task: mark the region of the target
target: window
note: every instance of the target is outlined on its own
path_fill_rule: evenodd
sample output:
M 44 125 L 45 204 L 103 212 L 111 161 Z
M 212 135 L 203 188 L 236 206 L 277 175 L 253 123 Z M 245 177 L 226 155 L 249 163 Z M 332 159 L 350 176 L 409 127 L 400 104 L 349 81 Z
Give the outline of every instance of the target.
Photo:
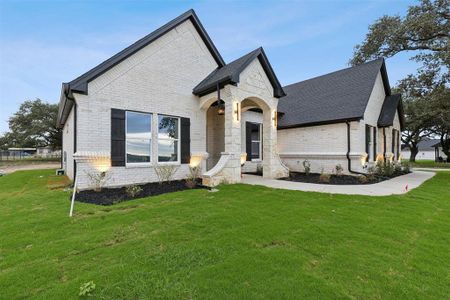
M 180 118 L 167 116 L 158 115 L 158 162 L 179 162 L 180 153 L 179 142 L 179 128 L 180 124 L 179 119 Z
M 252 159 L 261 159 L 261 124 L 251 124 L 253 125 L 251 131 L 251 155 Z
M 372 147 L 372 134 L 371 136 L 372 131 L 371 128 L 372 126 L 366 124 L 365 127 L 366 143 L 365 148 L 367 155 L 366 161 L 370 161 L 373 157 L 372 152 L 373 148 Z
M 128 164 L 147 163 L 151 163 L 151 114 L 142 113 L 127 111 L 126 114 L 126 163 Z

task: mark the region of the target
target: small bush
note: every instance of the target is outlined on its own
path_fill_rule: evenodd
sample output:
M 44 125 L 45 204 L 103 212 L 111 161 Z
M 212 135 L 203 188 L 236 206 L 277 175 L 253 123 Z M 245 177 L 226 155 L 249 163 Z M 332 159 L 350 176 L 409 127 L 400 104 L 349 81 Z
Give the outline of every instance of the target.
M 337 176 L 341 176 L 343 173 L 343 168 L 341 164 L 337 164 L 335 167 L 335 173 Z
M 168 182 L 172 181 L 173 177 L 175 173 L 178 169 L 178 166 L 174 165 L 158 165 L 154 167 L 156 174 L 158 178 L 159 183 L 161 184 L 164 182 Z
M 329 183 L 330 181 L 331 175 L 329 174 L 321 174 L 319 177 L 319 182 L 324 183 Z
M 304 171 L 306 175 L 309 175 L 311 170 L 311 164 L 308 160 L 304 160 L 302 163 L 303 167 L 304 167 Z
M 401 164 L 402 168 L 405 173 L 409 173 L 410 171 L 410 163 L 407 161 L 403 161 L 405 162 L 401 162 Z
M 256 172 L 258 175 L 262 175 L 263 173 L 263 165 L 261 164 L 259 164 L 258 163 Z
M 381 161 L 377 161 L 376 166 L 376 174 L 382 176 L 388 177 L 392 177 L 394 173 L 394 166 L 392 162 L 388 161 L 385 162 Z
M 361 184 L 365 184 L 369 182 L 369 178 L 367 176 L 363 175 L 359 175 L 358 178 L 358 180 Z
M 92 281 L 88 281 L 90 282 L 85 283 L 80 286 L 80 289 L 79 296 L 83 297 L 84 296 L 91 296 L 93 291 L 95 290 L 96 286 L 94 282 Z
M 91 183 L 91 185 L 94 191 L 99 192 L 100 192 L 104 184 L 109 178 L 109 174 L 105 171 L 106 172 L 95 173 L 97 172 L 85 172 Z
M 400 174 L 404 173 L 401 164 L 397 164 L 399 163 L 395 164 L 394 165 L 394 174 L 400 175 Z
M 130 185 L 125 188 L 125 190 L 127 195 L 131 198 L 133 198 L 137 196 L 142 192 L 142 188 L 138 185 Z
M 197 184 L 197 181 L 200 176 L 200 167 L 196 166 L 197 167 L 191 167 L 191 166 L 189 167 L 190 173 L 186 180 L 186 186 L 191 189 L 195 188 Z

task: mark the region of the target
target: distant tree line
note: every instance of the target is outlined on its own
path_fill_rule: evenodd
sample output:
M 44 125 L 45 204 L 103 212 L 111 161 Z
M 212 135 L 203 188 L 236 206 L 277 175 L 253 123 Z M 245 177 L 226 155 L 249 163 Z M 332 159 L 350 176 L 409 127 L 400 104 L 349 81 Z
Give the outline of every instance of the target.
M 49 146 L 55 149 L 61 149 L 62 137 L 62 131 L 56 125 L 58 110 L 58 105 L 46 103 L 39 99 L 34 100 L 27 100 L 20 105 L 19 110 L 10 117 L 8 121 L 9 127 L 9 131 L 0 136 L 0 150 L 6 150 L 12 147 L 42 147 Z
M 385 15 L 369 26 L 369 30 L 363 42 L 355 47 L 354 55 L 349 64 L 355 65 L 381 57 L 391 57 L 403 52 L 412 52 L 416 54 L 411 59 L 422 64 L 416 72 L 399 81 L 393 90 L 402 94 L 406 121 L 405 128 L 402 134 L 402 142 L 411 149 L 410 161 L 414 161 L 418 151 L 418 143 L 426 137 L 435 137 L 439 138 L 444 152 L 447 156 L 447 161 L 450 162 L 450 92 L 449 88 L 450 72 L 450 0 L 423 0 L 416 5 L 409 7 L 405 17 Z

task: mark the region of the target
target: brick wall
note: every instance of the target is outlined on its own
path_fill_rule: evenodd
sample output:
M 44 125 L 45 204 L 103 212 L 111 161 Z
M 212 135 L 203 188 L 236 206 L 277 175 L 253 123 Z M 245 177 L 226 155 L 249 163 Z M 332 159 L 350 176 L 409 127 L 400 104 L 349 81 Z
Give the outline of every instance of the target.
M 192 89 L 213 70 L 218 66 L 190 21 L 188 20 L 157 40 L 117 65 L 88 84 L 88 95 L 75 94 L 75 98 L 78 105 L 78 122 L 77 151 L 92 151 L 110 153 L 111 108 L 123 109 L 165 114 L 191 118 L 191 152 L 206 152 L 206 118 L 204 112 L 200 111 L 198 98 L 192 94 Z M 110 178 L 105 186 L 117 186 L 125 184 L 143 183 L 157 180 L 153 167 L 112 167 L 108 172 Z M 87 176 L 81 176 L 89 172 L 97 172 L 91 163 L 80 163 L 78 167 L 79 185 L 81 189 L 89 188 L 90 184 Z M 188 165 L 180 165 L 176 175 L 176 179 L 185 177 L 188 172 Z M 152 160 L 156 162 L 157 154 L 156 143 L 153 143 Z

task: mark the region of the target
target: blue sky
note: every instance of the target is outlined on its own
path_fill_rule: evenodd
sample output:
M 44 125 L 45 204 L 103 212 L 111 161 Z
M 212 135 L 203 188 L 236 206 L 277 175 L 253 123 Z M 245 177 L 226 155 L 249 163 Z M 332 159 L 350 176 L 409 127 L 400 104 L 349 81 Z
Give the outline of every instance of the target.
M 78 0 L 64 1 L 0 1 L 0 134 L 8 129 L 7 120 L 24 100 L 39 98 L 52 103 L 57 103 L 59 99 L 61 82 L 70 81 L 127 46 L 190 8 L 195 9 L 201 21 L 224 58 L 228 62 L 258 47 L 263 46 L 278 77 L 283 85 L 289 84 L 347 67 L 355 45 L 363 40 L 369 25 L 384 14 L 405 14 L 407 9 L 414 1 L 394 1 L 390 0 L 362 1 L 173 1 L 82 1 Z M 415 63 L 408 60 L 408 53 L 388 59 L 387 66 L 392 86 L 400 79 L 416 69 Z

